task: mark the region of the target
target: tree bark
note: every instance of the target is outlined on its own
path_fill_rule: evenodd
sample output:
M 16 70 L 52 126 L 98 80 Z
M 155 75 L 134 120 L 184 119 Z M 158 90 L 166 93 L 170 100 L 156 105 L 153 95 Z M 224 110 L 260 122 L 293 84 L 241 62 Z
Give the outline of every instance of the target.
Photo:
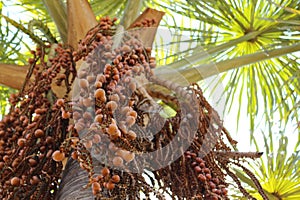
M 88 173 L 80 168 L 78 162 L 70 158 L 67 162 L 62 178 L 62 183 L 61 181 L 59 192 L 56 197 L 56 200 L 76 200 L 74 199 L 83 200 L 92 200 L 93 198 L 92 190 L 90 188 L 84 189 L 88 182 Z

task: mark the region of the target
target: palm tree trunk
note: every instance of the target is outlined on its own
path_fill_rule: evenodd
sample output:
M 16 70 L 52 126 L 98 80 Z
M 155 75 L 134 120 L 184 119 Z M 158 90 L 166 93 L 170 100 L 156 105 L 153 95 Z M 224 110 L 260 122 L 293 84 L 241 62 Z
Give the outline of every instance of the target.
M 84 200 L 92 200 L 93 198 L 92 192 L 91 188 L 84 189 L 88 182 L 88 173 L 80 168 L 78 162 L 70 158 L 69 158 L 65 167 L 60 186 L 58 193 L 56 196 L 56 200 L 73 200 L 77 199 Z

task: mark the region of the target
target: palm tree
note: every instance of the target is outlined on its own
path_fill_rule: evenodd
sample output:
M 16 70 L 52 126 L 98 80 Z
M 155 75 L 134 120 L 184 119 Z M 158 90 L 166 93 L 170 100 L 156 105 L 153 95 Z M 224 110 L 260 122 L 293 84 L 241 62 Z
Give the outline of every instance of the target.
M 248 105 L 247 110 L 252 137 L 254 129 L 259 123 L 257 119 L 263 115 L 266 122 L 272 121 L 278 114 L 283 127 L 290 119 L 298 123 L 299 89 L 299 61 L 295 52 L 300 51 L 299 38 L 299 2 L 291 0 L 283 2 L 279 1 L 256 0 L 250 1 L 235 0 L 221 1 L 138 1 L 107 1 L 90 1 L 95 15 L 123 16 L 121 23 L 124 27 L 128 27 L 138 15 L 140 10 L 146 5 L 166 12 L 166 21 L 162 21 L 161 25 L 180 33 L 187 33 L 189 39 L 185 42 L 191 46 L 188 51 L 181 51 L 174 41 L 173 45 L 175 50 L 164 54 L 158 63 L 176 70 L 190 82 L 200 81 L 216 73 L 221 73 L 221 80 L 229 80 L 225 86 L 224 95 L 226 95 L 226 107 L 228 111 L 236 101 L 234 97 L 238 97 L 239 105 L 238 120 L 241 113 L 242 105 Z M 67 28 L 67 21 L 66 8 L 62 1 L 49 1 L 45 0 L 40 2 L 22 1 L 21 5 L 30 12 L 34 14 L 38 9 L 41 24 L 48 22 L 52 32 L 56 31 L 60 34 L 59 41 L 68 42 L 68 30 L 74 30 L 73 35 L 78 34 L 78 38 L 82 38 L 86 32 L 78 30 Z M 19 89 L 25 77 L 24 72 L 19 73 L 20 69 L 12 65 L 0 64 L 1 68 L 6 75 L 16 75 L 20 83 L 16 85 L 12 84 L 10 77 L 1 79 L 2 84 Z M 15 55 L 20 63 L 26 56 L 18 54 L 17 46 L 12 46 L 17 39 L 10 40 L 3 37 L 2 42 L 7 45 L 6 50 L 11 48 L 10 52 Z M 31 36 L 34 41 L 38 43 L 40 39 L 20 25 L 13 22 L 11 18 L 5 17 L 5 20 Z M 68 11 L 69 16 L 78 14 L 75 7 Z M 5 60 L 5 63 L 17 63 L 2 56 L 1 62 Z M 51 32 L 46 31 L 43 26 L 44 35 L 49 36 Z M 212 66 L 217 66 L 218 71 L 212 72 Z M 164 74 L 168 78 L 173 77 L 173 74 Z M 93 27 L 93 21 L 86 26 Z M 173 24 L 169 24 L 171 19 L 175 20 Z M 163 72 L 163 67 L 156 70 Z M 68 167 L 75 167 L 71 163 Z M 67 179 L 73 179 L 69 175 Z M 182 21 L 177 23 L 181 17 Z M 264 113 L 259 113 L 262 109 Z M 243 98 L 246 94 L 247 99 Z M 70 191 L 74 191 L 73 187 Z

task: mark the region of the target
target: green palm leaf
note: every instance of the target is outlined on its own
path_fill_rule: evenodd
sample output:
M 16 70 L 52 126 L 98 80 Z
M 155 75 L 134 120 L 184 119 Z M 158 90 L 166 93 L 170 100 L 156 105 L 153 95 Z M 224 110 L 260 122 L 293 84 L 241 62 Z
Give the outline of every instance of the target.
M 63 1 L 59 0 L 50 0 L 52 1 L 47 0 L 39 1 L 24 0 L 12 2 L 8 1 L 4 1 L 5 7 L 9 10 L 21 10 L 22 20 L 23 18 L 30 19 L 34 19 L 44 25 L 47 25 L 52 33 L 56 33 L 55 36 L 58 37 L 60 33 L 61 40 L 66 41 L 67 28 L 66 17 L 66 10 Z M 23 26 L 27 27 L 30 20 L 23 20 L 22 22 Z M 18 21 L 18 19 L 14 19 L 15 16 L 7 16 L 13 20 Z M 51 16 L 55 16 L 53 21 Z
M 266 192 L 271 200 L 281 199 L 290 200 L 295 200 L 300 198 L 300 155 L 299 146 L 297 143 L 294 147 L 296 151 L 293 153 L 289 153 L 288 138 L 282 133 L 276 135 L 278 138 L 278 143 L 273 143 L 274 132 L 270 130 L 271 131 L 268 135 L 262 134 L 264 138 L 265 143 L 264 156 L 260 160 L 260 162 L 257 162 L 250 165 L 253 169 L 259 180 L 263 188 Z M 252 188 L 252 193 L 257 199 L 261 199 L 253 184 L 248 177 L 247 177 L 240 171 L 236 169 L 236 173 L 243 181 L 245 183 Z M 258 139 L 254 139 L 254 143 L 256 144 L 258 151 Z M 260 151 L 263 149 L 259 149 Z
M 258 124 L 257 115 L 259 109 L 263 109 L 264 113 L 265 119 L 273 119 L 275 115 L 279 114 L 284 125 L 291 115 L 297 119 L 299 114 L 294 106 L 299 100 L 299 76 L 295 78 L 294 74 L 299 72 L 299 61 L 295 52 L 300 51 L 299 36 L 299 24 L 300 17 L 297 11 L 299 10 L 299 1 L 281 1 L 277 0 L 271 1 L 255 0 L 241 1 L 243 0 L 199 1 L 191 1 L 178 1 L 170 3 L 167 1 L 154 1 L 156 7 L 164 8 L 168 15 L 174 15 L 182 18 L 186 17 L 185 20 L 193 22 L 193 29 L 190 28 L 188 23 L 184 23 L 181 27 L 177 24 L 171 25 L 169 29 L 179 28 L 181 32 L 190 33 L 191 40 L 188 42 L 193 43 L 201 41 L 198 45 L 202 45 L 202 49 L 193 48 L 189 49 L 194 52 L 191 56 L 185 57 L 176 57 L 172 54 L 167 54 L 160 60 L 169 60 L 169 58 L 173 58 L 168 66 L 181 71 L 184 76 L 191 82 L 198 81 L 206 77 L 201 75 L 211 76 L 213 72 L 210 72 L 214 65 L 213 63 L 203 64 L 204 61 L 202 55 L 209 54 L 210 62 L 215 62 L 220 72 L 228 72 L 221 74 L 223 80 L 227 77 L 236 77 L 226 84 L 225 88 L 227 111 L 235 100 L 234 96 L 241 96 L 241 92 L 248 96 L 245 98 L 239 98 L 239 104 L 248 105 L 247 112 L 249 116 L 252 132 Z M 191 63 L 195 66 L 199 66 L 196 70 L 187 68 L 191 67 Z M 233 68 L 244 66 L 238 70 Z M 262 104 L 257 103 L 262 100 Z M 236 115 L 240 117 L 240 112 Z M 194 31 L 193 35 L 190 31 Z M 203 73 L 199 74 L 199 70 Z

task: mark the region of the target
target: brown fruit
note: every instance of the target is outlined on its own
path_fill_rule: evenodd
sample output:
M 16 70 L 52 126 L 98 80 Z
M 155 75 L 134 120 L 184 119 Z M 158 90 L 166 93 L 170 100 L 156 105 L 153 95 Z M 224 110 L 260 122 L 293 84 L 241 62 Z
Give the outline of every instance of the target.
M 195 172 L 200 173 L 202 171 L 200 167 L 199 166 L 195 166 L 194 168 Z
M 110 101 L 106 104 L 106 108 L 107 108 L 111 111 L 113 112 L 117 109 L 118 105 L 115 101 Z
M 64 104 L 64 99 L 59 99 L 56 101 L 56 105 L 60 107 L 62 107 Z
M 52 144 L 54 141 L 53 137 L 49 136 L 47 136 L 46 141 L 47 144 Z
M 87 76 L 87 81 L 90 83 L 95 81 L 96 77 L 94 76 Z
M 210 173 L 210 169 L 208 168 L 204 168 L 203 171 L 205 173 Z
M 62 152 L 58 150 L 57 149 L 54 153 L 53 151 L 52 157 L 54 161 L 59 162 L 60 162 L 65 159 L 65 154 Z
M 35 167 L 38 163 L 35 159 L 31 158 L 29 158 L 28 163 L 29 161 L 29 165 L 32 167 Z
M 81 114 L 79 112 L 75 111 L 74 113 L 73 111 L 73 119 L 76 120 L 80 119 L 81 118 Z
M 93 137 L 93 143 L 97 144 L 101 142 L 101 136 L 99 134 L 95 134 Z
M 96 98 L 102 100 L 105 98 L 106 100 L 105 94 L 105 90 L 104 90 L 100 88 L 98 89 L 94 92 L 95 99 Z
M 92 116 L 90 112 L 84 112 L 83 114 L 83 118 L 86 120 L 88 120 L 92 119 Z
M 205 163 L 203 162 L 198 165 L 202 168 L 204 168 L 205 167 Z
M 10 157 L 8 155 L 4 155 L 2 159 L 3 159 L 3 161 L 7 163 L 8 161 L 9 163 Z
M 36 114 L 40 114 L 39 115 L 44 113 L 44 109 L 39 108 L 38 107 L 35 111 Z
M 18 139 L 18 142 L 17 143 L 19 147 L 24 147 L 26 142 L 26 139 L 22 138 Z
M 93 103 L 91 98 L 84 98 L 82 102 L 85 107 L 89 107 L 92 106 L 92 102 Z
M 112 101 L 119 102 L 120 98 L 119 98 L 118 94 L 114 94 L 110 96 L 110 100 Z
M 216 187 L 216 185 L 211 181 L 210 180 L 209 185 L 211 189 L 215 189 Z
M 109 150 L 113 151 L 117 151 L 118 150 L 118 146 L 117 148 L 113 142 L 110 142 L 109 145 Z
M 69 119 L 71 117 L 71 113 L 66 111 L 62 111 L 62 118 L 65 119 Z
M 217 178 L 212 178 L 212 181 L 218 185 L 220 182 L 221 181 Z
M 122 114 L 126 114 L 132 109 L 128 106 L 126 106 L 122 108 L 121 111 Z
M 79 83 L 80 87 L 84 89 L 88 88 L 89 84 L 87 80 L 85 79 L 80 79 Z
M 202 159 L 198 157 L 196 157 L 196 161 L 199 163 L 203 163 L 204 162 L 203 159 Z
M 20 178 L 16 177 L 13 177 L 10 181 L 11 185 L 14 186 L 19 186 L 20 184 Z
M 226 188 L 222 188 L 221 190 L 223 195 L 227 195 L 228 191 Z
M 134 161 L 135 155 L 133 152 L 126 151 L 125 150 L 122 156 L 123 159 L 127 162 L 131 162 L 133 159 Z
M 84 78 L 87 74 L 87 72 L 85 71 L 80 71 L 78 74 L 79 79 L 80 78 Z
M 112 136 L 120 136 L 120 134 L 121 134 L 119 129 L 118 128 L 116 124 L 110 124 L 108 128 L 107 129 L 107 133 Z
M 114 157 L 112 161 L 114 166 L 119 167 L 123 165 L 123 159 L 119 156 L 115 157 Z
M 125 53 L 126 52 L 132 51 L 131 50 L 130 46 L 126 45 L 124 45 L 121 50 L 121 51 Z
M 218 196 L 214 195 L 212 195 L 211 197 L 210 195 L 210 200 L 218 200 L 219 199 Z
M 100 81 L 96 82 L 95 83 L 94 85 L 96 89 L 101 88 L 103 84 L 101 83 L 103 82 L 98 82 Z
M 101 74 L 99 74 L 96 79 L 97 80 L 103 83 L 107 80 L 106 79 L 105 75 Z
M 96 194 L 101 191 L 101 188 L 99 183 L 98 182 L 94 182 L 92 185 L 93 194 L 95 195 Z
M 132 116 L 127 116 L 126 118 L 126 122 L 129 127 L 135 124 L 135 118 Z
M 133 110 L 131 111 L 130 111 L 126 114 L 129 116 L 131 116 L 135 118 L 136 120 L 137 116 L 137 112 Z
M 15 168 L 20 164 L 20 160 L 21 159 L 17 158 L 12 162 L 12 167 Z
M 74 128 L 78 131 L 76 132 L 78 132 L 82 131 L 85 127 L 85 125 L 84 124 L 79 122 L 80 123 L 76 123 Z
M 40 129 L 37 129 L 34 133 L 35 137 L 40 138 L 44 136 L 44 131 Z
M 40 180 L 37 176 L 33 176 L 30 180 L 30 183 L 33 185 L 37 185 L 38 184 Z
M 113 175 L 111 178 L 111 179 L 113 183 L 117 183 L 120 182 L 120 176 L 118 175 Z
M 101 174 L 104 176 L 107 176 L 110 172 L 110 170 L 106 167 L 105 167 L 101 170 Z
M 99 114 L 95 116 L 94 122 L 102 123 L 103 115 L 101 114 Z
M 206 180 L 206 178 L 203 174 L 199 174 L 197 178 L 199 178 L 197 179 L 203 182 L 207 181 Z
M 84 146 L 88 149 L 92 148 L 93 143 L 92 140 L 87 140 L 89 141 L 84 142 Z
M 106 188 L 109 190 L 113 190 L 115 187 L 115 183 L 109 182 L 106 184 Z
M 211 174 L 206 174 L 205 177 L 206 175 L 206 179 L 211 180 L 212 177 Z

